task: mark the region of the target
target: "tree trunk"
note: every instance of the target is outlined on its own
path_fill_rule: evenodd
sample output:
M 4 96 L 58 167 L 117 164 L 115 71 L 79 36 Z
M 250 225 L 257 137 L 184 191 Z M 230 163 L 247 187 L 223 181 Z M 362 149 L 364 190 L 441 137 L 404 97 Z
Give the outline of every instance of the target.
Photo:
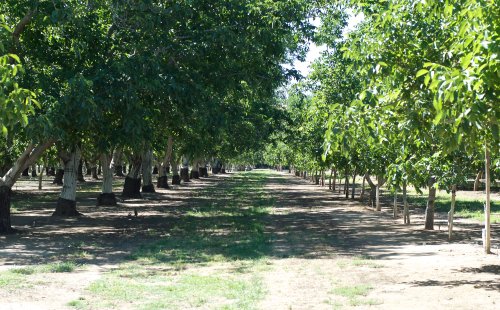
M 195 161 L 193 166 L 190 172 L 190 179 L 198 179 L 200 178 L 199 169 L 199 165 L 198 161 Z
M 160 188 L 168 189 L 169 188 L 168 181 L 168 177 L 169 169 L 172 164 L 173 145 L 174 141 L 172 136 L 169 136 L 168 139 L 164 157 L 162 161 L 162 162 L 159 163 L 158 176 L 157 187 Z
M 332 168 L 330 172 L 329 185 L 329 190 L 332 190 L 332 182 L 333 170 Z
M 474 189 L 472 190 L 476 191 L 479 191 L 480 181 L 482 177 L 484 172 L 482 171 L 483 170 L 479 171 L 474 182 Z
M 86 176 L 92 176 L 92 166 L 94 165 L 90 164 L 87 160 L 85 160 L 86 174 Z
M 91 164 L 91 170 L 90 168 L 91 172 L 92 178 L 94 180 L 99 180 L 98 173 L 98 169 L 97 165 L 93 164 L 92 166 Z
M 84 178 L 83 171 L 83 162 L 84 161 L 80 160 L 78 166 L 78 171 L 77 178 L 78 182 L 84 183 L 85 182 L 86 182 Z
M 153 154 L 152 150 L 147 150 L 144 154 L 142 160 L 142 167 L 143 183 L 142 192 L 150 193 L 154 193 L 155 191 L 154 184 L 153 186 L 152 179 L 152 166 Z
M 11 196 L 12 192 L 9 186 L 2 185 L 0 188 L 0 234 L 8 234 L 16 232 L 11 226 L 10 216 Z
M 355 195 L 356 181 L 355 183 L 356 178 L 356 174 L 354 174 L 352 180 L 353 180 L 352 185 L 351 199 L 355 199 Z
M 29 144 L 18 158 L 12 167 L 8 170 L 6 174 L 0 177 L 0 234 L 12 233 L 16 231 L 11 226 L 10 218 L 11 196 L 11 189 L 21 175 L 22 171 L 34 163 L 42 155 L 44 151 L 52 146 L 54 142 L 50 139 L 49 141 L 36 146 L 32 143 Z
M 63 183 L 64 169 L 58 168 L 60 169 L 57 169 L 53 182 L 53 184 L 59 185 L 63 185 Z
M 454 216 L 455 208 L 456 195 L 457 185 L 452 185 L 451 207 L 448 215 L 448 238 L 450 241 L 452 237 L 453 225 Z
M 436 188 L 434 187 L 435 181 L 435 177 L 431 177 L 429 180 L 428 185 L 429 192 L 428 197 L 427 207 L 425 211 L 425 230 L 433 230 L 434 228 L 434 212 L 435 206 L 436 192 Z
M 397 199 L 397 190 L 395 190 L 394 195 L 393 213 L 393 218 L 396 219 L 398 214 Z
M 37 165 L 36 164 L 32 165 L 32 167 L 31 176 L 35 178 L 37 177 Z
M 404 224 L 409 225 L 410 225 L 410 216 L 408 203 L 407 198 L 407 185 L 406 181 L 404 181 L 403 186 L 403 195 L 404 213 Z
M 346 200 L 347 199 L 349 198 L 349 176 L 346 170 L 345 180 L 345 184 L 344 188 Z
M 29 177 L 29 167 L 27 167 L 27 168 L 23 170 L 22 175 L 24 177 Z
M 360 196 L 360 200 L 363 201 L 365 192 L 365 185 L 366 179 L 364 175 L 363 177 L 362 186 Z
M 46 163 L 42 164 L 39 175 L 38 176 L 38 189 L 41 190 L 42 190 L 42 184 L 45 165 L 45 164 Z
M 115 151 L 113 155 L 113 161 L 115 164 L 115 176 L 124 177 L 123 171 L 124 173 L 123 160 L 123 154 L 121 149 L 119 149 Z
M 174 161 L 173 160 L 172 169 L 172 184 L 175 185 L 180 185 L 181 183 L 181 178 L 179 172 L 179 163 Z
M 69 154 L 63 154 L 61 157 L 64 163 L 64 174 L 63 187 L 59 198 L 57 202 L 55 212 L 54 210 L 53 216 L 57 216 L 72 217 L 81 215 L 76 208 L 76 196 L 77 180 L 79 171 L 79 167 L 81 155 L 81 150 L 77 147 Z
M 486 192 L 485 215 L 485 227 L 483 231 L 483 242 L 484 250 L 486 254 L 491 254 L 491 213 L 490 215 L 491 207 L 490 196 L 491 189 L 490 162 L 491 160 L 490 155 L 490 151 L 488 146 L 486 142 L 485 149 L 485 188 Z
M 336 190 L 337 176 L 337 171 L 338 170 L 334 169 L 334 174 L 333 178 L 332 191 L 335 191 Z
M 101 162 L 103 173 L 103 178 L 101 192 L 97 199 L 97 206 L 116 206 L 117 204 L 116 196 L 113 192 L 113 176 L 115 169 L 114 163 L 113 159 L 114 157 L 107 154 L 101 154 Z
M 142 197 L 140 192 L 141 188 L 141 176 L 140 178 L 141 164 L 142 160 L 141 156 L 132 156 L 130 159 L 131 166 L 127 175 L 125 179 L 125 182 L 122 193 L 122 197 L 126 199 L 141 199 Z

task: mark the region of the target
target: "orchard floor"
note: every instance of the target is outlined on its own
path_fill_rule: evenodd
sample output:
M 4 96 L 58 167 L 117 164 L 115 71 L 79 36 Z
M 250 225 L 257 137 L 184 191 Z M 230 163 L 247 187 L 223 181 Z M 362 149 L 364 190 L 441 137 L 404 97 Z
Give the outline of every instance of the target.
M 152 194 L 145 194 L 142 200 L 121 201 L 118 207 L 94 207 L 98 183 L 85 185 L 79 195 L 78 208 L 85 216 L 72 219 L 50 218 L 58 188 L 47 183 L 42 191 L 34 190 L 35 184 L 20 182 L 13 200 L 17 210 L 12 218 L 13 224 L 22 233 L 0 237 L 0 309 L 323 309 L 373 308 L 378 309 L 500 309 L 500 224 L 493 225 L 493 255 L 484 255 L 481 246 L 481 224 L 473 221 L 457 220 L 453 242 L 447 242 L 446 214 L 437 214 L 435 231 L 423 231 L 423 215 L 421 210 L 412 210 L 412 225 L 402 225 L 402 219 L 393 219 L 390 207 L 377 213 L 358 201 L 348 200 L 286 173 L 256 171 L 252 172 L 213 176 Z

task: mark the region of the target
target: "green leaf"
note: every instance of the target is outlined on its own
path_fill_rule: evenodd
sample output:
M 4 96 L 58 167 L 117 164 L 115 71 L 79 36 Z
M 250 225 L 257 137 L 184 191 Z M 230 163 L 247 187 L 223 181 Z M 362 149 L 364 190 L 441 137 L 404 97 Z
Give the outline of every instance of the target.
M 418 71 L 416 75 L 416 79 L 417 78 L 423 75 L 428 73 L 430 71 L 426 69 L 422 69 Z
M 463 70 L 464 70 L 469 67 L 471 61 L 474 55 L 472 52 L 468 54 L 461 59 L 461 66 Z
M 21 62 L 19 57 L 17 55 L 13 54 L 8 54 L 10 58 L 14 59 L 15 61 L 19 63 Z
M 8 130 L 3 124 L 2 126 L 2 132 L 5 138 L 6 136 L 7 138 Z
M 424 81 L 424 85 L 427 86 L 428 86 L 428 85 L 430 81 L 431 75 L 429 74 L 428 73 L 425 77 Z

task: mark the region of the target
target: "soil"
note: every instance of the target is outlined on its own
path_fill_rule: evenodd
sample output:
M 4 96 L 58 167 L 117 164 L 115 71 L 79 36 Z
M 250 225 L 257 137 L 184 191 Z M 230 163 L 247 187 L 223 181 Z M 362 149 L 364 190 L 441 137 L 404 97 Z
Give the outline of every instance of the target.
M 376 212 L 358 200 L 349 200 L 336 193 L 285 173 L 275 173 L 266 183 L 266 193 L 275 199 L 275 208 L 265 219 L 265 232 L 272 241 L 272 251 L 267 260 L 271 268 L 263 274 L 267 295 L 256 307 L 260 309 L 328 309 L 343 307 L 386 309 L 498 309 L 500 301 L 500 225 L 492 224 L 492 242 L 494 254 L 484 255 L 481 245 L 481 223 L 457 218 L 455 225 L 455 236 L 450 243 L 447 239 L 446 214 L 436 214 L 436 231 L 423 231 L 423 209 L 411 209 L 411 226 L 402 225 L 402 218 L 392 219 L 392 205 L 384 206 L 382 212 Z M 157 193 L 145 194 L 141 200 L 120 201 L 116 207 L 96 207 L 96 198 L 78 198 L 78 209 L 84 216 L 76 218 L 50 217 L 55 203 L 42 203 L 26 211 L 17 211 L 12 217 L 12 225 L 23 232 L 15 235 L 0 236 L 0 271 L 16 267 L 46 263 L 71 257 L 75 244 L 81 244 L 91 257 L 81 258 L 86 267 L 70 274 L 58 273 L 43 274 L 42 282 L 16 291 L 0 287 L 0 309 L 68 309 L 67 303 L 82 295 L 89 284 L 124 261 L 131 250 L 155 238 L 147 233 L 148 228 L 167 227 L 173 216 L 180 216 L 199 201 L 196 193 L 199 189 L 216 186 L 232 175 L 218 175 L 179 186 L 172 186 L 172 190 L 158 189 Z M 334 286 L 370 285 L 371 289 L 360 304 L 349 303 L 346 298 L 332 293 Z M 45 195 L 58 193 L 59 187 L 44 182 L 44 191 L 36 191 L 36 182 L 19 182 L 15 189 L 14 200 L 23 195 Z

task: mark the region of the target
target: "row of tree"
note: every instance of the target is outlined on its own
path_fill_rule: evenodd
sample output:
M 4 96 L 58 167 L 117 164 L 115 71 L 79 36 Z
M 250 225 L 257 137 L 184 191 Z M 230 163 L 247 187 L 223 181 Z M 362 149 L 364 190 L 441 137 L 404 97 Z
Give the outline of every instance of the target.
M 347 183 L 358 175 L 364 176 L 369 185 L 376 208 L 380 211 L 379 190 L 384 183 L 394 194 L 402 191 L 404 203 L 404 221 L 409 224 L 410 220 L 406 194 L 409 184 L 418 189 L 428 187 L 429 193 L 425 217 L 425 229 L 433 229 L 436 188 L 444 189 L 454 193 L 469 178 L 484 179 L 486 190 L 484 242 L 485 251 L 490 253 L 490 189 L 491 173 L 500 179 L 500 141 L 499 136 L 500 100 L 500 49 L 499 38 L 500 4 L 492 0 L 428 1 L 354 1 L 341 1 L 321 11 L 322 25 L 316 36 L 317 43 L 326 46 L 326 50 L 315 64 L 308 80 L 296 86 L 283 98 L 288 114 L 288 130 L 276 134 L 274 147 L 269 148 L 266 153 L 268 161 L 277 165 L 290 165 L 298 171 L 319 172 L 332 169 L 332 174 L 343 174 Z M 345 30 L 349 17 L 348 13 L 363 16 L 363 21 L 351 32 Z M 450 236 L 453 223 L 454 194 L 449 218 Z
M 125 156 L 130 165 L 123 190 L 124 197 L 140 196 L 141 176 L 145 180 L 143 190 L 152 190 L 151 168 L 153 155 L 159 159 L 160 186 L 165 186 L 168 167 L 177 175 L 179 165 L 187 166 L 190 160 L 194 169 L 205 168 L 208 160 L 215 158 L 225 162 L 252 149 L 261 148 L 270 132 L 277 126 L 282 110 L 276 101 L 275 90 L 298 74 L 281 66 L 302 57 L 314 28 L 307 21 L 314 10 L 311 3 L 304 0 L 271 1 L 263 0 L 231 0 L 219 1 L 185 0 L 166 1 L 158 0 L 88 0 L 7 0 L 0 3 L 0 123 L 3 137 L 0 142 L 0 233 L 13 232 L 10 221 L 10 204 L 11 190 L 22 171 L 36 162 L 55 165 L 60 161 L 64 176 L 64 183 L 54 214 L 62 216 L 79 215 L 76 206 L 76 182 L 82 157 L 94 165 L 99 160 L 103 174 L 102 192 L 98 200 L 100 204 L 115 204 L 112 184 L 114 170 L 120 163 L 120 157 Z

